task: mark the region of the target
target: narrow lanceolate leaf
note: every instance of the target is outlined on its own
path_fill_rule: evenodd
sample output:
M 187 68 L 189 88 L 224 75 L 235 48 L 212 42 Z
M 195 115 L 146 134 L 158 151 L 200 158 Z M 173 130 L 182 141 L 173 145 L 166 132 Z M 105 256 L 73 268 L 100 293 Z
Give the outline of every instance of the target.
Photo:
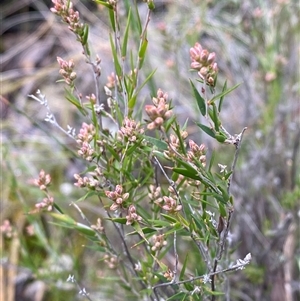
M 139 64 L 138 69 L 141 69 L 142 68 L 145 57 L 146 52 L 148 44 L 148 40 L 145 38 L 144 38 L 141 45 L 139 52 Z
M 204 99 L 200 94 L 196 88 L 194 84 L 190 78 L 190 82 L 193 90 L 194 95 L 196 99 L 197 105 L 202 115 L 205 116 L 206 114 L 206 104 Z
M 122 54 L 122 58 L 125 58 L 127 54 L 128 37 L 129 30 L 131 19 L 131 8 L 130 8 L 128 13 L 127 24 L 125 30 L 123 42 L 121 54 Z
M 138 29 L 138 32 L 140 36 L 142 33 L 142 25 L 140 17 L 140 14 L 138 9 L 138 5 L 135 5 L 136 15 L 137 19 L 136 17 L 136 21 L 134 25 L 134 29 Z
M 181 270 L 179 277 L 179 279 L 180 281 L 185 279 L 184 278 L 187 262 L 188 264 L 188 252 L 187 254 L 182 267 Z
M 120 64 L 118 60 L 117 53 L 117 51 L 114 44 L 112 37 L 112 35 L 110 35 L 110 40 L 111 48 L 113 56 L 113 57 L 115 68 L 116 73 L 119 78 L 122 77 L 122 70 Z
M 113 31 L 116 32 L 115 16 L 114 15 L 115 13 L 113 9 L 109 9 L 109 16 Z
M 218 107 L 218 111 L 221 112 L 222 107 L 224 98 L 224 95 L 220 97 L 220 99 Z M 226 79 L 223 87 L 222 92 L 223 93 L 226 91 L 227 87 L 227 81 Z
M 132 109 L 134 108 L 136 101 L 138 95 L 141 90 L 146 84 L 153 76 L 156 71 L 156 69 L 154 70 L 149 74 L 145 80 L 134 93 L 130 99 L 128 105 L 129 108 Z
M 220 98 L 225 96 L 237 88 L 241 83 L 238 84 L 234 86 L 233 87 L 221 92 L 221 93 L 213 97 L 210 101 L 210 103 L 213 103 L 215 100 L 220 99 Z
M 65 96 L 67 100 L 71 103 L 76 106 L 76 108 L 83 114 L 81 115 L 87 116 L 88 113 L 87 112 L 82 106 L 79 100 L 74 96 L 70 90 L 66 89 L 65 90 L 66 94 Z
M 215 132 L 213 131 L 214 130 L 200 123 L 197 123 L 196 121 L 197 126 L 199 127 L 206 133 L 210 136 L 214 138 L 215 138 Z
M 96 3 L 104 6 L 110 9 L 114 8 L 113 7 L 112 5 L 105 1 L 95 0 L 94 0 Z
M 219 126 L 220 128 L 221 123 L 219 119 L 217 107 L 215 103 L 212 104 L 213 108 L 213 115 L 212 119 L 214 123 L 215 127 L 215 130 L 218 131 L 219 131 Z
M 149 244 L 149 242 L 145 236 L 143 231 L 141 227 L 138 222 L 133 222 L 131 226 L 135 229 L 140 236 Z
M 82 45 L 85 46 L 87 44 L 89 32 L 89 26 L 86 24 L 84 24 L 83 32 L 82 41 Z
M 163 151 L 168 149 L 168 147 L 167 143 L 159 139 L 149 136 L 144 136 L 144 139 L 150 143 L 158 149 L 158 150 Z

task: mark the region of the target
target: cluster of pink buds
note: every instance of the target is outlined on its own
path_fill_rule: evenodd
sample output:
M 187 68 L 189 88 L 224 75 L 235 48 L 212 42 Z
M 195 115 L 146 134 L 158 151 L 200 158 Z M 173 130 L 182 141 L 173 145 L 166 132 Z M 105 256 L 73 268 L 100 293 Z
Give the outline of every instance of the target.
M 74 177 L 77 181 L 74 185 L 80 188 L 84 188 L 85 187 L 95 190 L 102 187 L 103 179 L 103 174 L 98 166 L 94 171 L 89 172 L 89 175 L 91 176 L 86 176 L 82 177 L 78 174 L 74 174 Z
M 49 196 L 45 197 L 47 198 L 44 198 L 42 202 L 35 204 L 35 208 L 39 211 L 45 209 L 48 211 L 51 211 L 53 209 L 53 205 L 54 201 L 53 197 Z
M 123 119 L 123 125 L 121 128 L 118 132 L 118 140 L 123 140 L 131 142 L 135 142 L 136 141 L 138 136 L 144 133 L 144 129 L 142 129 L 140 128 L 140 124 L 135 122 L 135 121 L 128 118 L 128 117 L 125 117 L 124 121 Z
M 91 147 L 90 143 L 94 138 L 96 132 L 94 127 L 93 124 L 87 125 L 89 124 L 83 123 L 79 133 L 77 136 L 76 141 L 80 146 L 81 147 L 78 152 L 79 155 L 84 158 L 88 161 L 92 161 L 95 150 Z
M 177 202 L 175 197 L 169 196 L 163 196 L 162 199 L 157 200 L 155 203 L 159 205 L 161 208 L 170 213 L 175 213 L 181 211 L 182 207 L 182 205 L 178 205 L 178 202 Z
M 39 174 L 39 178 L 33 180 L 33 184 L 37 186 L 42 190 L 47 190 L 47 188 L 50 184 L 51 182 L 51 178 L 50 174 L 46 174 L 44 170 L 41 170 Z
M 61 17 L 64 22 L 68 24 L 69 29 L 80 36 L 83 34 L 84 23 L 80 23 L 80 21 L 79 12 L 74 10 L 73 7 L 73 3 L 69 1 L 65 0 L 52 0 L 54 7 L 50 9 L 53 13 Z
M 136 213 L 136 209 L 134 205 L 131 204 L 128 209 L 128 215 L 126 217 L 126 225 L 130 225 L 134 223 L 134 222 L 138 222 L 142 220 L 142 217 L 140 216 Z
M 111 74 L 107 76 L 107 80 L 106 87 L 110 89 L 113 89 L 115 87 L 117 79 L 115 74 L 113 71 Z
M 53 209 L 54 199 L 53 197 L 49 195 L 47 187 L 50 186 L 51 181 L 51 177 L 48 173 L 47 175 L 44 170 L 41 170 L 39 174 L 39 177 L 40 178 L 31 180 L 32 183 L 37 186 L 46 193 L 46 197 L 39 203 L 38 202 L 35 206 L 36 210 L 34 210 L 30 213 L 33 213 L 38 212 L 44 209 L 48 210 L 46 211 L 50 211 Z
M 191 68 L 197 70 L 198 70 L 198 75 L 204 80 L 206 84 L 213 87 L 215 86 L 215 82 L 217 75 L 218 71 L 218 67 L 216 62 L 215 61 L 215 52 L 209 53 L 208 50 L 202 48 L 202 46 L 198 43 L 196 43 L 194 47 L 190 48 Z
M 168 146 L 168 150 L 164 152 L 164 154 L 167 159 L 171 159 L 172 157 L 176 157 L 176 153 L 179 149 L 180 145 L 180 139 L 176 136 L 174 134 L 170 134 L 170 136 Z M 183 140 L 187 138 L 188 134 L 186 131 L 181 131 L 180 135 Z
M 70 86 L 74 86 L 74 81 L 76 78 L 76 73 L 74 70 L 74 62 L 72 59 L 68 61 L 63 60 L 61 57 L 57 57 L 57 60 L 60 66 L 60 68 L 59 72 L 62 76 L 67 84 Z
M 157 201 L 161 196 L 161 187 L 159 186 L 155 186 L 151 184 L 149 187 L 150 193 L 149 191 L 148 195 L 151 201 Z
M 160 129 L 164 122 L 172 116 L 172 109 L 171 111 L 170 106 L 167 102 L 168 101 L 168 97 L 167 93 L 164 93 L 160 88 L 157 92 L 157 97 L 153 97 L 152 102 L 153 100 L 153 105 L 147 105 L 145 106 L 145 110 L 151 121 L 148 125 L 147 127 L 150 131 L 157 128 Z
M 114 211 L 118 209 L 119 208 L 123 207 L 123 203 L 129 198 L 129 193 L 123 193 L 123 188 L 121 185 L 117 185 L 115 191 L 105 191 L 106 196 L 113 201 L 113 203 L 110 207 L 110 210 Z
M 191 161 L 196 160 L 201 162 L 204 168 L 206 165 L 206 148 L 204 144 L 198 145 L 192 140 L 189 140 L 189 145 L 190 149 L 187 154 L 188 160 Z
M 162 249 L 162 247 L 167 245 L 167 240 L 166 242 L 163 234 L 159 234 L 161 235 L 154 235 L 152 238 L 153 245 L 151 249 L 152 251 L 156 251 Z
M 13 234 L 13 228 L 9 220 L 7 218 L 0 227 L 0 232 L 8 238 L 11 238 Z
M 107 254 L 104 257 L 104 261 L 108 266 L 111 269 L 115 269 L 117 267 L 118 263 L 118 258 L 116 256 L 112 256 Z
M 169 269 L 164 273 L 164 277 L 169 281 L 173 280 L 174 276 L 174 272 L 170 269 Z
M 94 189 L 100 186 L 100 184 L 99 180 L 95 179 L 94 178 L 85 176 L 86 177 L 82 177 L 78 174 L 74 174 L 74 177 L 77 181 L 74 185 L 80 188 L 88 187 L 89 188 Z

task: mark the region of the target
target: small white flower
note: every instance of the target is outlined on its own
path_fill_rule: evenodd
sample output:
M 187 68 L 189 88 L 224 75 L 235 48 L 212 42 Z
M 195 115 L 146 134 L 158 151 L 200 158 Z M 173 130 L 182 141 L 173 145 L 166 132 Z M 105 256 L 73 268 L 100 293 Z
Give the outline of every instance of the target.
M 212 211 L 206 210 L 205 211 L 206 213 L 212 217 L 216 214 L 211 212 Z
M 205 274 L 204 276 L 203 274 L 203 281 L 204 285 L 206 283 L 211 283 L 212 280 L 211 279 L 209 275 Z
M 106 95 L 111 97 L 112 95 L 112 93 L 110 89 L 106 86 L 104 86 L 105 93 Z
M 72 135 L 74 138 L 76 134 L 76 132 L 75 128 L 71 127 L 72 126 L 67 125 L 67 133 Z
M 80 290 L 79 293 L 79 294 L 84 296 L 88 296 L 90 294 L 87 293 L 85 288 L 84 288 Z
M 51 123 L 55 123 L 55 118 L 53 114 L 51 113 L 47 113 L 45 119 L 44 120 Z
M 67 279 L 67 280 L 65 281 L 74 283 L 75 281 L 75 277 L 74 279 L 75 276 L 70 274 Z
M 197 294 L 201 293 L 201 287 L 197 286 L 196 286 L 194 290 L 192 291 L 191 295 Z
M 218 164 L 219 168 L 220 168 L 220 172 L 223 173 L 225 172 L 226 174 L 227 170 L 227 165 Z
M 249 264 L 251 260 L 252 256 L 251 257 L 251 253 L 248 253 L 242 261 L 242 259 L 238 259 L 237 262 L 236 266 L 237 264 L 238 268 L 237 266 L 238 271 L 240 268 L 240 270 L 245 269 L 245 265 Z

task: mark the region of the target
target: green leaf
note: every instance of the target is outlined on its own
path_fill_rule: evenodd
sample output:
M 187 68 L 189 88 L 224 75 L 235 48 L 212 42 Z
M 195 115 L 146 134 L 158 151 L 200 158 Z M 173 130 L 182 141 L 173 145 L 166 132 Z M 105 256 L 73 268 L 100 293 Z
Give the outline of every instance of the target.
M 202 219 L 193 214 L 194 215 L 191 215 L 192 218 L 196 225 L 199 230 L 200 231 L 205 230 L 206 232 L 206 226 L 204 222 L 203 223 Z
M 148 44 L 148 40 L 145 38 L 144 38 L 141 45 L 139 52 L 139 62 L 138 69 L 141 69 L 142 68 L 145 57 L 145 55 L 147 48 Z
M 226 210 L 224 206 L 220 201 L 219 204 L 219 210 L 220 214 L 222 217 L 226 217 L 227 215 Z
M 83 196 L 76 201 L 76 202 L 80 202 L 83 201 L 92 196 L 97 195 L 98 194 L 94 191 L 91 190 L 89 191 Z
M 198 176 L 198 172 L 189 170 L 184 168 L 180 168 L 175 167 L 175 168 L 171 169 L 175 172 L 182 175 L 195 180 L 200 180 L 202 179 Z
M 96 0 L 92 0 L 98 4 L 102 5 L 110 9 L 113 9 L 113 6 L 107 2 L 106 1 Z
M 219 142 L 224 143 L 227 138 L 222 132 L 219 132 L 215 134 L 215 139 Z
M 222 187 L 224 186 L 218 185 L 217 186 L 222 193 L 222 198 L 223 196 L 224 203 L 227 203 L 229 199 L 229 195 L 227 191 L 227 188 Z
M 187 296 L 188 298 L 188 293 L 180 292 L 179 292 L 167 299 L 167 301 L 175 300 L 178 301 L 182 301 L 186 300 Z
M 65 214 L 51 213 L 50 214 L 51 216 L 60 221 L 68 225 L 70 225 L 74 226 L 76 223 L 76 221 L 69 216 Z
M 176 115 L 172 115 L 170 119 L 169 117 L 169 119 L 165 121 L 164 125 L 166 133 L 167 132 L 168 132 L 173 123 L 176 121 L 177 117 Z
M 216 100 L 225 96 L 234 90 L 239 86 L 242 84 L 240 83 L 234 86 L 233 87 L 221 92 L 221 93 L 213 97 L 210 101 L 210 103 L 212 103 Z
M 131 21 L 131 8 L 129 8 L 128 16 L 127 18 L 127 22 L 124 34 L 123 42 L 122 47 L 122 52 L 121 50 L 122 56 L 122 58 L 125 58 L 127 54 L 128 37 L 129 30 Z
M 179 140 L 181 153 L 185 155 L 186 153 L 186 147 L 185 147 L 183 139 L 181 135 L 180 128 L 177 122 L 175 122 L 175 127 L 174 132 L 175 130 L 176 135 Z
M 135 106 L 137 98 L 137 94 L 135 94 L 131 97 L 130 98 L 128 104 L 129 109 L 133 109 Z
M 109 16 L 113 31 L 116 32 L 115 16 L 114 15 L 115 13 L 113 9 L 109 9 Z
M 53 206 L 60 214 L 64 214 L 62 209 L 54 202 Z
M 142 33 L 142 25 L 139 12 L 138 7 L 138 5 L 135 5 L 135 7 L 137 19 L 136 23 L 138 24 L 133 24 L 134 26 L 133 30 L 134 29 L 138 29 L 138 32 L 140 36 Z
M 112 220 L 110 221 L 122 224 L 126 224 L 127 220 L 126 218 L 105 218 L 108 220 Z
M 211 156 L 209 164 L 208 171 L 211 172 L 213 166 L 214 160 L 215 162 L 216 153 L 213 149 Z
M 76 108 L 80 111 L 83 116 L 87 116 L 88 115 L 87 111 L 83 108 L 79 100 L 73 95 L 71 91 L 66 88 L 65 87 L 65 91 L 66 93 L 65 98 L 71 103 L 76 106 Z
M 133 108 L 135 104 L 137 95 L 138 95 L 141 90 L 146 84 L 153 76 L 156 71 L 156 69 L 154 70 L 149 74 L 145 80 L 135 92 L 131 99 L 130 99 L 128 104 L 129 108 Z
M 219 131 L 219 127 L 221 124 L 220 120 L 219 119 L 217 108 L 218 107 L 214 104 L 216 103 L 211 104 L 213 105 L 213 109 L 212 120 L 213 121 L 215 126 L 215 130 L 218 132 Z
M 151 223 L 152 226 L 158 228 L 166 227 L 171 226 L 170 222 L 169 221 L 157 220 L 149 219 L 148 222 Z
M 204 99 L 200 94 L 196 88 L 194 84 L 190 78 L 190 81 L 193 91 L 195 97 L 197 102 L 198 107 L 202 115 L 205 116 L 206 114 L 206 104 Z
M 175 223 L 177 223 L 177 219 L 176 219 L 173 217 L 169 215 L 161 213 L 162 218 L 163 217 L 168 221 L 174 224 Z
M 188 252 L 186 256 L 182 267 L 181 270 L 179 277 L 179 281 L 182 281 L 184 279 L 184 275 L 185 273 L 186 267 L 188 260 Z
M 222 107 L 224 98 L 224 95 L 220 97 L 220 99 L 218 107 L 218 111 L 221 112 Z M 222 92 L 222 93 L 226 91 L 227 87 L 227 80 L 226 79 L 223 87 Z
M 94 230 L 88 226 L 81 223 L 76 223 L 75 227 L 73 227 L 81 233 L 88 236 L 95 236 L 95 230 Z
M 89 32 L 89 26 L 86 24 L 84 24 L 83 32 L 82 41 L 81 41 L 83 46 L 85 46 L 87 44 Z
M 208 127 L 203 124 L 196 122 L 197 126 L 201 128 L 205 133 L 214 138 L 215 138 L 215 132 L 213 131 L 214 130 Z
M 119 78 L 123 77 L 122 76 L 122 70 L 120 64 L 118 60 L 117 52 L 112 38 L 112 36 L 110 33 L 110 40 L 111 48 L 113 56 L 113 57 L 115 68 L 116 73 Z
M 168 146 L 166 142 L 162 140 L 149 136 L 144 136 L 144 139 L 150 143 L 158 149 L 158 150 L 163 151 L 168 149 Z
M 120 158 L 114 147 L 112 146 L 108 143 L 107 142 L 105 146 L 109 151 L 111 155 L 112 155 L 115 160 L 119 162 L 120 160 Z
M 133 222 L 131 225 L 138 233 L 149 245 L 149 242 L 145 236 L 143 231 L 139 223 L 137 222 Z

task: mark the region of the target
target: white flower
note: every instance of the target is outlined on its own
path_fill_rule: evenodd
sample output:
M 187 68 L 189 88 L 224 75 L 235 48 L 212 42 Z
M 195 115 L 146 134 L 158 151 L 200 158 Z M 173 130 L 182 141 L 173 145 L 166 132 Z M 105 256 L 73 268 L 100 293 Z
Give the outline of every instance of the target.
M 75 282 L 75 278 L 74 277 L 76 276 L 72 275 L 69 275 L 67 279 L 67 282 L 73 282 L 71 283 Z
M 203 282 L 204 284 L 208 282 L 208 283 L 212 283 L 210 282 L 212 281 L 209 275 L 205 274 L 204 276 L 203 274 Z
M 220 172 L 223 173 L 225 172 L 226 174 L 227 170 L 227 165 L 218 164 L 219 168 L 220 168 Z

